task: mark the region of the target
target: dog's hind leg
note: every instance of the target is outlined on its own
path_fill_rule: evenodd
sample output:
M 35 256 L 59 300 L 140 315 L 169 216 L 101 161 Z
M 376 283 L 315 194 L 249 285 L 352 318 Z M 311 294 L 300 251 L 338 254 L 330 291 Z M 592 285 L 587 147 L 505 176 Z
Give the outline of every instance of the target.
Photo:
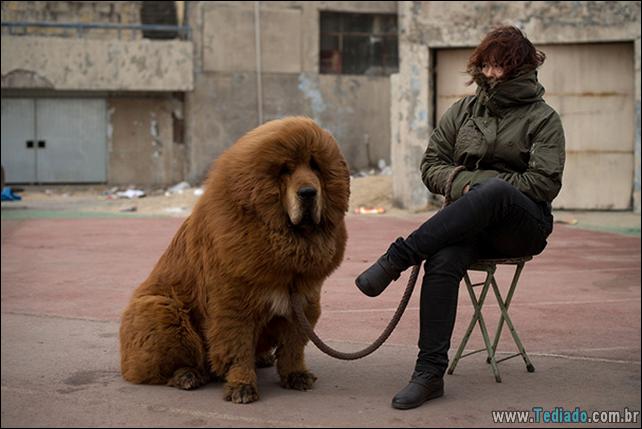
M 207 383 L 210 374 L 206 369 L 206 354 L 203 341 L 191 323 L 188 310 L 177 300 L 162 296 L 143 296 L 133 299 L 123 315 L 120 331 L 121 353 L 121 370 L 124 378 L 132 383 L 165 384 L 183 389 L 193 389 Z

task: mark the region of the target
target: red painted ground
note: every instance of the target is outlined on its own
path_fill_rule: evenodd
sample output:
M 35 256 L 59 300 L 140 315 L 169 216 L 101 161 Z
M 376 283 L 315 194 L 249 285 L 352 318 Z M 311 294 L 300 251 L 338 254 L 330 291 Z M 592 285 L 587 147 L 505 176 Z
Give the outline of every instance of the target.
M 418 328 L 418 289 L 393 336 L 379 353 L 356 363 L 345 363 L 329 359 L 310 345 L 307 360 L 320 377 L 317 389 L 304 393 L 282 391 L 266 371 L 265 393 L 259 403 L 241 408 L 222 401 L 220 384 L 193 392 L 180 392 L 165 387 L 128 385 L 118 376 L 117 321 L 134 288 L 145 278 L 183 220 L 179 219 L 57 219 L 2 221 L 2 425 L 170 425 L 285 426 L 328 425 L 335 426 L 492 425 L 491 409 L 529 409 L 538 405 L 640 410 L 640 238 L 580 230 L 558 225 L 545 252 L 527 265 L 510 310 L 514 323 L 538 371 L 528 375 L 518 359 L 499 365 L 505 382 L 496 385 L 480 354 L 463 360 L 454 376 L 447 377 L 447 397 L 406 413 L 390 409 L 389 400 L 405 383 L 414 363 Z M 323 312 L 317 332 L 339 349 L 356 350 L 375 338 L 393 314 L 405 284 L 407 274 L 377 299 L 363 297 L 353 284 L 353 279 L 385 250 L 397 236 L 406 235 L 421 222 L 421 218 L 363 217 L 348 217 L 349 239 L 345 262 L 325 283 L 322 300 Z M 468 296 L 462 285 L 453 349 L 457 345 L 472 314 Z M 486 315 L 489 328 L 493 331 L 499 309 L 489 304 Z M 500 287 L 511 279 L 508 267 L 499 270 Z M 503 336 L 499 351 L 513 351 L 508 334 Z M 481 345 L 480 336 L 475 332 L 468 349 Z M 123 407 L 119 415 L 109 411 L 114 407 Z M 33 400 L 45 405 L 34 409 Z M 470 397 L 477 389 L 480 396 Z

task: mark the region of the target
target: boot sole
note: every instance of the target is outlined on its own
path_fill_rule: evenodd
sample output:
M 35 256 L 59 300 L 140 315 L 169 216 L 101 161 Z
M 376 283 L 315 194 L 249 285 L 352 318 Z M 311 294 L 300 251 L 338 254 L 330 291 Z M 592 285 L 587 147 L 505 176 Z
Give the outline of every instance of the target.
M 401 404 L 393 402 L 392 407 L 396 409 L 405 410 L 419 407 L 427 401 L 441 397 L 444 395 L 444 391 L 442 388 L 441 390 L 434 393 L 430 395 L 420 402 L 416 403 L 408 404 Z

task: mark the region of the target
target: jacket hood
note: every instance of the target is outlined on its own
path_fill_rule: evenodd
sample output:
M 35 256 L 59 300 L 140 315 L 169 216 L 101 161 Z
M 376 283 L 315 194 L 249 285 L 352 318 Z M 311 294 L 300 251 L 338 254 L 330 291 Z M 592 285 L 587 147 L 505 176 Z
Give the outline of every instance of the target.
M 538 82 L 536 69 L 528 72 L 521 74 L 509 80 L 499 82 L 495 86 L 491 86 L 488 82 L 482 81 L 478 82 L 477 96 L 482 104 L 487 106 L 492 113 L 500 115 L 506 110 L 517 106 L 530 104 L 535 102 L 542 101 L 545 90 L 543 86 Z

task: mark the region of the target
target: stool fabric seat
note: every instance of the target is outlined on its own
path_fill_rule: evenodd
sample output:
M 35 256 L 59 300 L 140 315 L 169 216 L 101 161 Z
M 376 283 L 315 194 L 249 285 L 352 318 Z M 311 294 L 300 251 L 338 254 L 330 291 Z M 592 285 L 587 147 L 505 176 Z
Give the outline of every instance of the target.
M 525 257 L 513 258 L 508 258 L 486 259 L 480 259 L 473 263 L 469 268 L 469 270 L 479 271 L 480 270 L 485 270 L 487 266 L 496 265 L 518 265 L 532 260 L 532 256 L 523 256 Z

